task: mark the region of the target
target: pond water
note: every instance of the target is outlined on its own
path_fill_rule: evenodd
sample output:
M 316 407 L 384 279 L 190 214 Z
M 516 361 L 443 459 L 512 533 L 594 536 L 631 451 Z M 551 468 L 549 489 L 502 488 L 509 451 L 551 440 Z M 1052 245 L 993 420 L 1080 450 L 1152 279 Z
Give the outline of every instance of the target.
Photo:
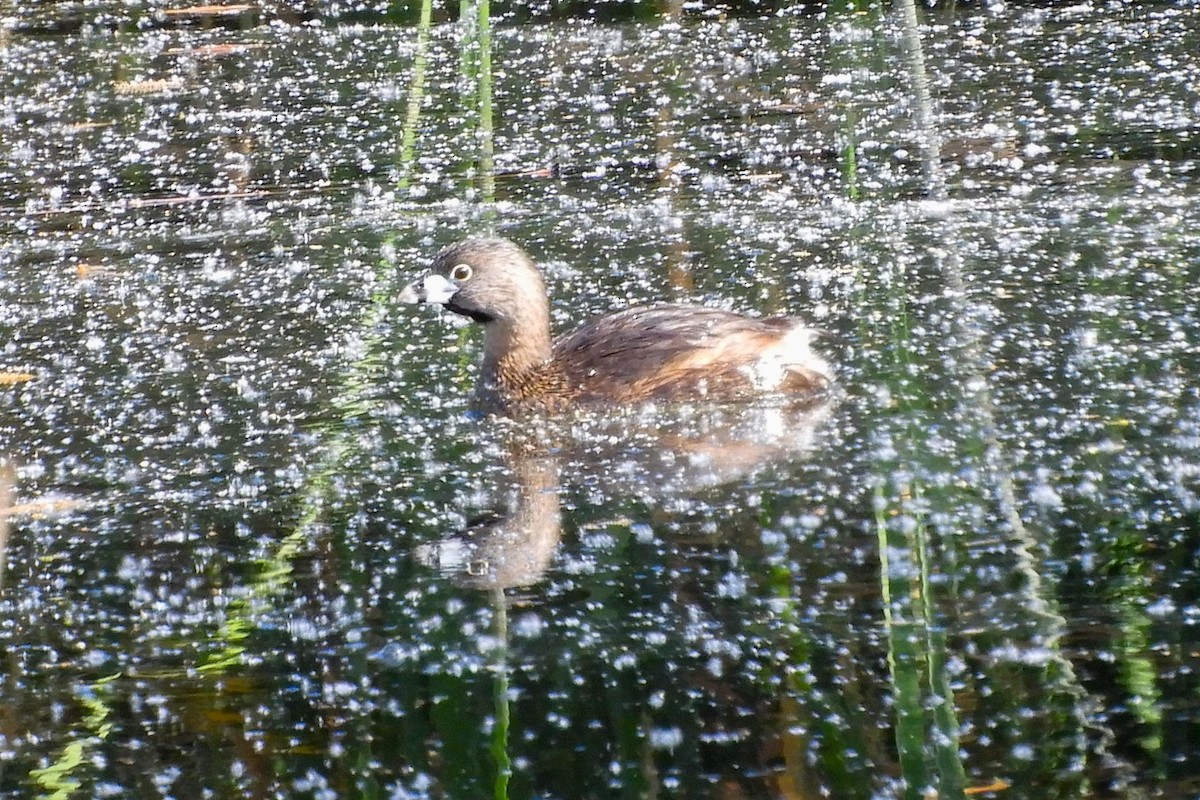
M 237 25 L 102 7 L 28 9 L 0 37 L 0 705 L 0 794 L 6 797 L 1148 797 L 1200 797 L 1200 572 L 1200 5 L 1188 3 L 972 6 L 870 13 L 691 13 L 622 22 L 534 21 L 495 26 L 487 65 L 456 23 L 438 22 L 425 42 L 410 23 L 238 18 Z M 490 229 L 526 245 L 546 271 L 556 328 L 633 303 L 677 300 L 804 316 L 830 334 L 820 345 L 839 373 L 840 398 L 816 410 L 648 409 L 530 429 L 468 414 L 479 334 L 393 296 L 443 244 Z

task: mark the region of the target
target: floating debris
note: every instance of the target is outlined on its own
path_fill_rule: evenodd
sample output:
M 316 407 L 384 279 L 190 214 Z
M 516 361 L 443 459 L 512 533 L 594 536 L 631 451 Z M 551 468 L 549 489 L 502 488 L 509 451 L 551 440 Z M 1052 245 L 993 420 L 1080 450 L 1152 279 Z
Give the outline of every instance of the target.
M 86 281 L 113 275 L 115 271 L 112 266 L 103 264 L 80 263 L 75 266 L 75 276 L 78 281 Z
M 202 17 L 235 16 L 257 10 L 257 6 L 246 4 L 237 5 L 207 5 L 195 6 L 177 9 L 164 9 L 161 13 L 168 17 Z
M 112 121 L 87 121 L 85 122 L 71 123 L 63 125 L 61 130 L 65 133 L 76 133 L 106 128 L 112 125 Z
M 146 80 L 117 81 L 112 84 L 116 94 L 120 95 L 135 96 L 166 93 L 181 89 L 184 85 L 184 79 L 177 78 Z
M 5 508 L 0 508 L 0 519 L 6 519 L 22 517 L 41 519 L 55 517 L 74 510 L 87 507 L 88 502 L 82 499 L 59 494 L 45 496 L 28 502 L 14 504 Z
M 193 47 L 179 48 L 172 48 L 165 51 L 166 55 L 184 55 L 188 56 L 212 58 L 239 54 L 262 49 L 266 46 L 262 44 L 212 44 Z

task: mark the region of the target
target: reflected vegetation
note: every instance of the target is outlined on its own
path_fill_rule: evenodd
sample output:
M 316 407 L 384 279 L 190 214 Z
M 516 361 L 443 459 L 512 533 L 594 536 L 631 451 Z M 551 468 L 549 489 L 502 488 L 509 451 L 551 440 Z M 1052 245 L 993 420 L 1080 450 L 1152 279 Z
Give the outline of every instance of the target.
M 1200 781 L 1195 705 L 1200 531 L 1200 221 L 1194 144 L 1200 19 L 1187 4 L 869 8 L 622 6 L 590 14 L 621 22 L 546 21 L 583 7 L 464 5 L 453 15 L 429 4 L 374 9 L 116 9 L 97 4 L 19 8 L 5 21 L 0 176 L 0 795 L 19 797 L 1185 797 Z M 650 408 L 521 424 L 467 415 L 479 338 L 395 301 L 401 284 L 439 246 L 491 228 L 530 245 L 551 286 L 555 329 L 631 304 L 688 300 L 765 315 L 800 313 L 828 330 L 843 396 L 822 408 Z

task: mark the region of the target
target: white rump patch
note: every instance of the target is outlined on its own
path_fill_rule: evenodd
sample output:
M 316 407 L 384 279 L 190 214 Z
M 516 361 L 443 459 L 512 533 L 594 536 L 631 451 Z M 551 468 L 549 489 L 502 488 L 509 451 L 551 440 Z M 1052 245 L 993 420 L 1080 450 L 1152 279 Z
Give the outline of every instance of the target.
M 798 323 L 776 343 L 763 351 L 759 359 L 743 368 L 744 372 L 758 391 L 769 392 L 779 389 L 790 372 L 806 371 L 813 372 L 832 382 L 832 372 L 828 363 L 810 347 L 815 332 L 802 323 Z

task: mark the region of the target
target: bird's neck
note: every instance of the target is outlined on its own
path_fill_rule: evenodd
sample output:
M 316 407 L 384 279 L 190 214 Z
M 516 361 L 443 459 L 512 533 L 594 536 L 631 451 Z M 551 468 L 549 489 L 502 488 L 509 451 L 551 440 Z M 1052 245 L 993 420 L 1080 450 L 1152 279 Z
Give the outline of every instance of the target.
M 533 378 L 552 357 L 548 312 L 536 319 L 526 319 L 520 325 L 503 320 L 495 320 L 487 324 L 484 331 L 484 356 L 478 392 L 482 401 L 503 405 L 510 401 L 520 399 L 523 387 L 530 385 Z

